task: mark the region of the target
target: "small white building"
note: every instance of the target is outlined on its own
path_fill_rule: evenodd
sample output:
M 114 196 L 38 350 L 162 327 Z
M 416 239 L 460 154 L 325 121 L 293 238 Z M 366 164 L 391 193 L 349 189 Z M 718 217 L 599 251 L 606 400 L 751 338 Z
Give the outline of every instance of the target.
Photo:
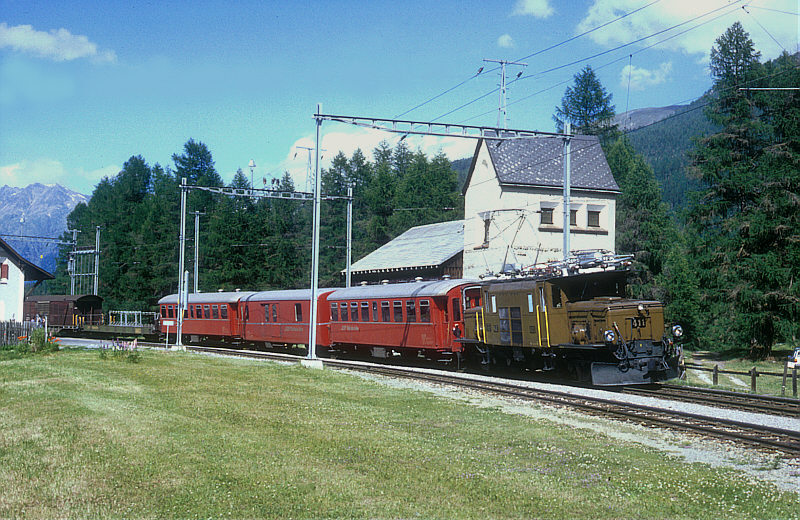
M 563 258 L 563 211 L 564 140 L 559 137 L 535 137 L 507 140 L 479 139 L 464 188 L 465 212 L 463 274 L 464 278 L 474 278 L 487 273 L 499 273 L 510 268 L 523 268 L 534 264 Z M 574 251 L 588 249 L 615 250 L 615 202 L 619 189 L 613 177 L 597 137 L 593 136 L 575 136 L 571 141 L 570 250 Z
M 54 276 L 25 259 L 3 240 L 0 238 L 0 321 L 23 321 L 23 307 L 25 295 L 25 281 L 41 281 L 54 278 Z

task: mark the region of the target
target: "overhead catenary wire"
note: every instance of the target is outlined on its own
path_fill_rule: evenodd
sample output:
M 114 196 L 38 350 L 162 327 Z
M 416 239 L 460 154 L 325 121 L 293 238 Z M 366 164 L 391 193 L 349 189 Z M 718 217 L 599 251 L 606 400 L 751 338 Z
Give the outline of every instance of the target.
M 722 16 L 726 15 L 738 10 L 737 4 L 741 4 L 744 0 L 736 0 L 731 4 L 713 9 L 689 19 L 666 28 L 628 42 L 607 50 L 596 53 L 589 56 L 534 73 L 517 78 L 509 82 L 509 85 L 523 80 L 536 78 L 543 75 L 608 54 L 643 41 L 653 37 L 667 32 L 719 11 L 728 9 Z M 440 119 L 469 106 L 498 91 L 498 87 L 475 98 L 463 104 L 458 107 L 443 114 L 431 121 L 437 121 Z M 517 100 L 509 105 L 514 104 L 528 97 Z M 694 29 L 704 24 L 699 24 L 691 29 Z M 666 39 L 662 42 L 678 35 L 674 35 Z M 620 58 L 613 62 L 620 61 L 625 58 Z
M 541 49 L 515 61 L 521 61 L 538 55 L 554 49 L 580 38 L 614 23 L 643 10 L 661 1 L 662 0 L 654 0 L 649 3 L 632 11 L 623 14 L 618 17 L 587 30 L 579 34 L 561 41 L 546 48 Z M 395 119 L 404 116 L 421 107 L 453 91 L 479 76 L 493 72 L 501 68 L 498 66 L 485 71 L 483 66 L 476 73 L 455 85 L 404 112 L 394 116 Z M 440 117 L 445 117 L 447 114 Z

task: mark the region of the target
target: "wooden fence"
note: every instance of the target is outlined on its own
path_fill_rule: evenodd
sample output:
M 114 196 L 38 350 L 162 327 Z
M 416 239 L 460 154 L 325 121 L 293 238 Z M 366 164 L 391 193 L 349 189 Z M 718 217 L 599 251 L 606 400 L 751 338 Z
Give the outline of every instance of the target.
M 718 364 L 711 368 L 703 367 L 703 366 L 691 363 L 686 363 L 686 369 L 699 371 L 712 372 L 712 384 L 717 386 L 719 379 L 719 374 L 726 374 L 744 376 L 750 376 L 750 388 L 751 392 L 757 392 L 757 377 L 764 376 L 782 377 L 782 385 L 781 394 L 785 396 L 787 388 L 787 383 L 790 378 L 793 398 L 798 396 L 798 370 L 797 366 L 790 369 L 788 360 L 784 365 L 782 375 L 781 373 L 765 371 L 758 371 L 756 367 L 746 372 L 740 371 L 735 371 L 721 370 Z
M 33 329 L 43 326 L 43 324 L 29 321 L 22 322 L 8 321 L 0 321 L 0 346 L 3 346 L 15 344 L 20 341 L 19 338 L 24 336 L 27 337 Z

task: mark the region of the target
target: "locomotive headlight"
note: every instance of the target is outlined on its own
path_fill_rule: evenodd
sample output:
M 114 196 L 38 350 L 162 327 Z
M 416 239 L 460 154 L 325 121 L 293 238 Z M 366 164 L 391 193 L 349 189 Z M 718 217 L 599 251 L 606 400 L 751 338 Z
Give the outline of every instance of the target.
M 672 328 L 672 333 L 675 338 L 681 338 L 683 334 L 683 330 L 681 325 L 674 325 Z
M 615 332 L 612 330 L 608 330 L 604 332 L 604 338 L 606 342 L 607 343 L 614 343 L 616 336 Z
M 644 314 L 644 305 L 640 303 L 640 305 L 639 303 L 637 309 L 639 313 L 640 314 Z

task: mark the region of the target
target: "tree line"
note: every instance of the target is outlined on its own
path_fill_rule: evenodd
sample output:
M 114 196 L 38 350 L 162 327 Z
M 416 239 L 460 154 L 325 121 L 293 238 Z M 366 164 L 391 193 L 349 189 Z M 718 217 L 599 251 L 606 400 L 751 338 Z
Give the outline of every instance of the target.
M 130 157 L 116 176 L 103 178 L 97 185 L 88 204 L 79 204 L 67 218 L 68 229 L 79 229 L 78 248 L 94 248 L 94 226 L 101 226 L 101 243 L 99 291 L 108 309 L 135 310 L 153 308 L 158 299 L 177 290 L 180 216 L 180 182 L 184 177 L 190 186 L 219 187 L 226 186 L 216 169 L 212 155 L 206 144 L 190 139 L 180 152 L 172 155 L 172 166 L 151 165 L 140 155 Z M 371 160 L 359 149 L 350 158 L 339 152 L 328 169 L 321 170 L 322 194 L 335 199 L 322 201 L 320 243 L 320 286 L 341 286 L 346 260 L 346 199 L 349 185 L 353 190 L 353 260 L 358 259 L 413 226 L 463 218 L 463 200 L 457 188 L 457 175 L 442 152 L 430 157 L 400 141 L 393 147 L 384 141 L 373 151 Z M 310 281 L 312 202 L 269 198 L 234 197 L 193 189 L 187 195 L 186 257 L 185 269 L 190 272 L 189 288 L 194 287 L 194 212 L 201 212 L 197 259 L 199 268 L 198 287 L 201 291 L 254 290 L 309 287 Z M 71 246 L 61 247 L 54 281 L 47 286 L 50 293 L 66 293 L 69 289 L 68 259 Z M 283 192 L 296 191 L 291 176 L 286 171 L 281 178 L 273 180 L 269 188 Z M 252 185 L 240 168 L 228 187 L 247 189 Z M 65 241 L 73 238 L 64 233 Z

